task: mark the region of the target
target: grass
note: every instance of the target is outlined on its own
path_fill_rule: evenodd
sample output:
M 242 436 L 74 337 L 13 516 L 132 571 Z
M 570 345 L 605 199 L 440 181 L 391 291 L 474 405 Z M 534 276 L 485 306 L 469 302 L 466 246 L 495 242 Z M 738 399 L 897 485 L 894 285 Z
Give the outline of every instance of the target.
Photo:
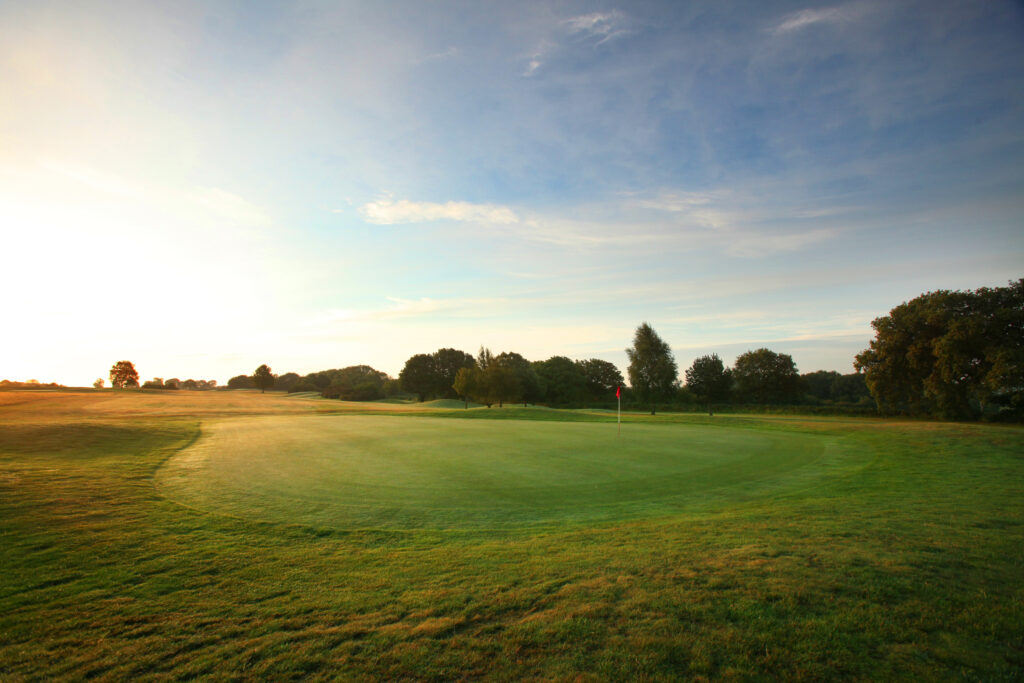
M 354 404 L 259 393 L 8 392 L 0 400 L 0 679 L 182 677 L 425 679 L 469 678 L 574 680 L 711 678 L 1010 679 L 1024 676 L 1024 431 L 1011 427 L 788 416 L 629 415 L 617 440 L 613 415 L 598 412 Z

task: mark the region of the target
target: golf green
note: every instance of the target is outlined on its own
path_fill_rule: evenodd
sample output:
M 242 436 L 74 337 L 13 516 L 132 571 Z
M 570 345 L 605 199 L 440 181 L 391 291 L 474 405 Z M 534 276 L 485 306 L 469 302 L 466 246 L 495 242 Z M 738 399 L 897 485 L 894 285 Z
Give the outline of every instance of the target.
M 263 522 L 300 524 L 332 529 L 423 529 L 474 530 L 530 528 L 570 524 L 594 524 L 708 509 L 764 496 L 781 495 L 863 467 L 873 456 L 834 437 L 684 424 L 627 424 L 619 436 L 614 423 L 466 420 L 385 416 L 277 416 L 236 418 L 206 423 L 198 441 L 166 462 L 154 477 L 159 491 L 171 500 L 203 511 Z

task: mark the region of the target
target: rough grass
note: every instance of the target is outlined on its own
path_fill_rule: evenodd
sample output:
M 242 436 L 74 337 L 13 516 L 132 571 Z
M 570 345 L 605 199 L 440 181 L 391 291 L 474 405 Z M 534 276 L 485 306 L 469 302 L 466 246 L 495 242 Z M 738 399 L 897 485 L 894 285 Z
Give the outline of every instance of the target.
M 0 668 L 1 679 L 188 677 L 399 679 L 512 678 L 571 680 L 714 678 L 1011 679 L 1024 675 L 1024 432 L 1007 427 L 843 419 L 669 416 L 628 416 L 626 426 L 724 433 L 723 439 L 841 442 L 855 467 L 713 505 L 607 519 L 463 534 L 432 527 L 391 531 L 237 516 L 185 507 L 162 494 L 158 473 L 226 423 L 275 419 L 320 421 L 324 413 L 368 412 L 367 406 L 250 393 L 160 394 L 99 392 L 34 394 L 13 392 L 0 396 Z M 558 428 L 555 419 L 614 421 L 597 413 L 525 410 L 407 411 L 404 406 L 382 406 L 370 421 L 393 420 L 397 431 L 446 428 L 436 417 L 458 414 L 526 418 L 536 427 Z M 404 411 L 406 417 L 384 417 L 380 410 Z M 487 422 L 497 434 L 506 423 Z

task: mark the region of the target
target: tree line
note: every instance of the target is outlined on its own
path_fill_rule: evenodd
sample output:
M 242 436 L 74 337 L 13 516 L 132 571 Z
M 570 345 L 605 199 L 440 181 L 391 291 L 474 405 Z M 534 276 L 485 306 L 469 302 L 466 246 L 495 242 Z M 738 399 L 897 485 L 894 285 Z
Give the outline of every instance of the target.
M 396 379 L 365 364 L 302 374 L 291 372 L 276 376 L 266 364 L 252 374 L 232 377 L 225 388 L 315 392 L 326 398 L 359 401 L 405 396 L 419 400 L 454 399 L 491 406 L 517 402 L 565 407 L 611 406 L 616 390 L 622 386 L 624 406 L 655 411 L 658 407 L 691 408 L 699 404 L 712 414 L 715 406 L 759 405 L 842 406 L 889 413 L 960 419 L 986 418 L 1020 420 L 1024 415 L 1024 282 L 1023 278 L 1004 287 L 929 292 L 902 304 L 871 323 L 876 333 L 868 348 L 855 357 L 855 373 L 820 371 L 800 374 L 791 356 L 764 347 L 741 354 L 729 368 L 716 353 L 696 358 L 680 379 L 677 363 L 669 345 L 645 321 L 636 330 L 628 354 L 628 388 L 617 366 L 601 359 L 573 360 L 562 355 L 534 362 L 511 350 L 495 354 L 483 346 L 475 356 L 452 347 L 411 356 Z M 119 361 L 109 372 L 114 388 L 138 386 L 138 375 L 130 361 Z M 217 382 L 153 378 L 143 388 L 213 389 Z

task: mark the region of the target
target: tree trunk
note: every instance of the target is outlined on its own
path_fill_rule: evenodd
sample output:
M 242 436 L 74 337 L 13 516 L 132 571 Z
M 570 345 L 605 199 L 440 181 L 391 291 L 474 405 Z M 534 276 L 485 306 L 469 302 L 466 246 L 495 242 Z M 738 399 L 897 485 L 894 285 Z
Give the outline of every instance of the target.
M 712 405 L 709 401 L 708 406 L 708 413 L 709 417 L 713 417 L 713 412 Z

